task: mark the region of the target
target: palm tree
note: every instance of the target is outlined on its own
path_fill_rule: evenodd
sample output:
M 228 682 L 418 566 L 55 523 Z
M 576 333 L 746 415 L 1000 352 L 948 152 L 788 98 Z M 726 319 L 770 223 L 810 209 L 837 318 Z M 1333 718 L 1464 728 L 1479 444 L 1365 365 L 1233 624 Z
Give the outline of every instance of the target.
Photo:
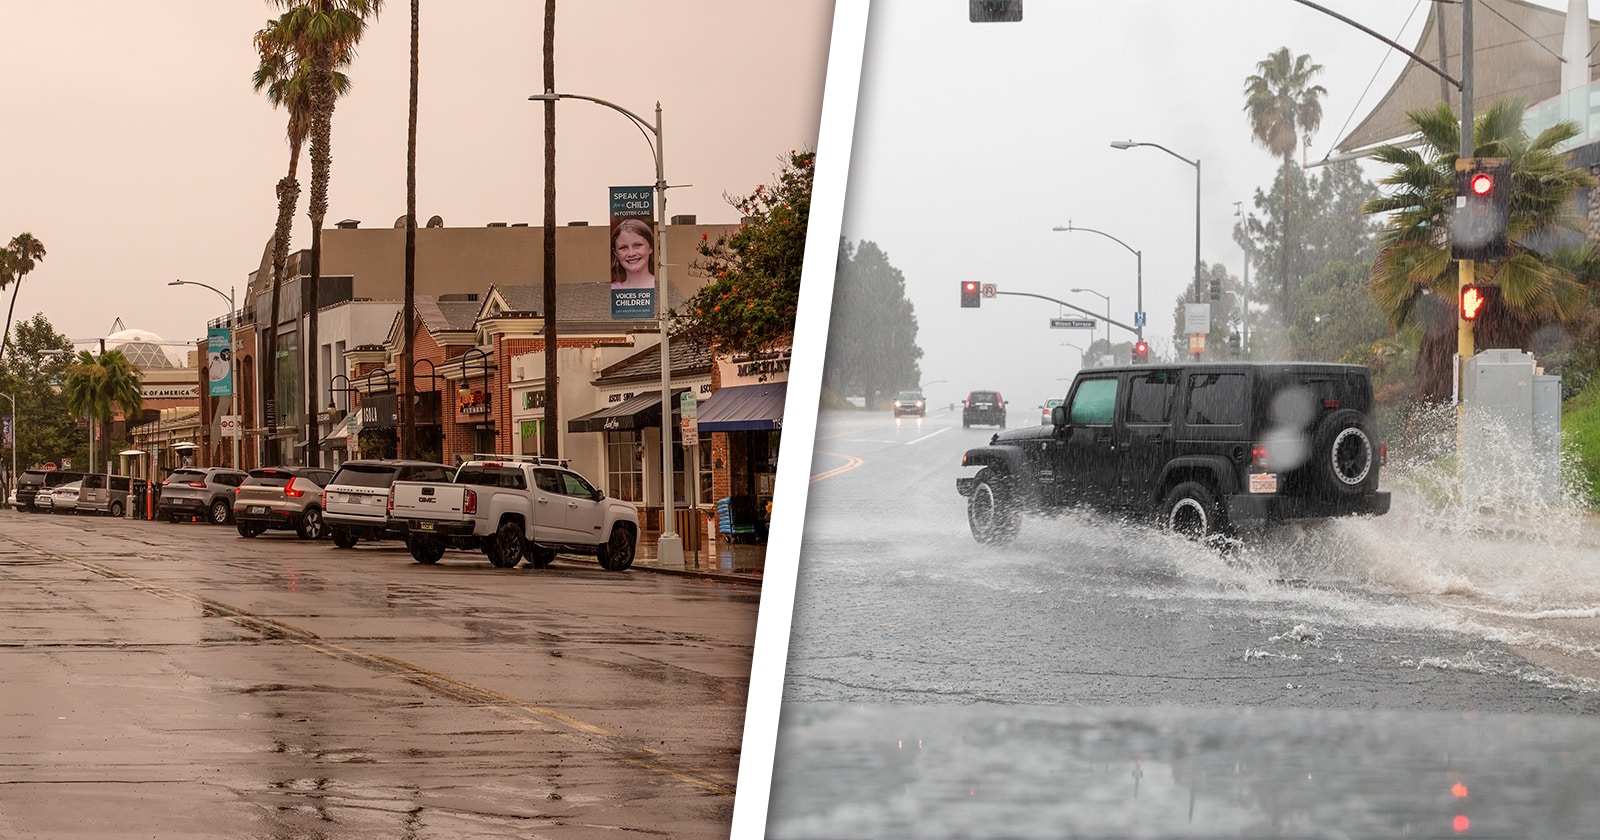
M 556 112 L 554 100 L 546 100 L 544 109 L 545 125 L 544 130 L 545 148 L 543 230 L 543 302 L 545 361 L 544 391 L 545 395 L 544 424 L 542 439 L 542 454 L 559 458 L 558 395 L 557 378 L 557 346 L 555 209 L 556 199 Z M 543 79 L 546 92 L 555 93 L 554 68 L 556 0 L 546 0 L 543 36 Z M 670 360 L 663 359 L 662 364 L 670 364 Z M 664 309 L 666 302 L 658 304 Z
M 284 11 L 285 35 L 297 55 L 309 62 L 308 93 L 309 97 L 312 182 L 308 211 L 312 227 L 311 264 L 307 298 L 308 328 L 303 351 L 306 367 L 307 437 L 305 441 L 308 465 L 321 463 L 315 407 L 318 403 L 318 311 L 320 307 L 321 253 L 322 227 L 326 215 L 331 164 L 331 121 L 338 94 L 334 81 L 335 69 L 349 61 L 366 28 L 368 18 L 378 15 L 384 0 L 274 0 Z
M 4 333 L 0 335 L 0 358 L 3 358 L 3 349 L 10 339 L 10 326 L 14 310 L 16 295 L 22 279 L 36 268 L 36 264 L 46 256 L 45 247 L 30 233 L 24 232 L 14 236 L 6 248 L 0 250 L 0 290 L 7 285 L 12 285 L 12 297 L 8 310 Z
M 1282 315 L 1286 329 L 1291 322 L 1288 257 L 1289 173 L 1301 135 L 1308 140 L 1320 125 L 1321 114 L 1320 96 L 1327 93 L 1323 86 L 1310 84 L 1311 78 L 1324 70 L 1321 65 L 1312 63 L 1309 55 L 1302 54 L 1293 58 L 1285 45 L 1257 64 L 1257 73 L 1246 78 L 1244 89 L 1246 101 L 1244 109 L 1248 116 L 1255 143 L 1283 160 L 1283 217 L 1285 221 L 1281 251 L 1282 295 Z
M 310 62 L 296 51 L 289 13 L 267 22 L 253 39 L 261 61 L 252 78 L 253 90 L 264 91 L 273 107 L 284 107 L 288 114 L 286 133 L 290 148 L 287 175 L 277 183 L 278 213 L 272 243 L 272 288 L 264 358 L 268 360 L 262 383 L 264 404 L 276 406 L 278 325 L 280 309 L 280 288 L 285 274 L 292 230 L 292 219 L 300 191 L 297 175 L 301 151 L 310 131 Z M 344 96 L 351 87 L 349 77 L 336 70 L 332 75 L 336 96 Z
M 1418 321 L 1425 331 L 1417 363 L 1418 394 L 1437 400 L 1449 395 L 1451 358 L 1456 348 L 1457 262 L 1450 257 L 1450 219 L 1455 193 L 1455 165 L 1460 146 L 1460 120 L 1445 102 L 1432 109 L 1407 113 L 1423 142 L 1412 149 L 1387 144 L 1374 151 L 1372 158 L 1395 168 L 1381 183 L 1391 190 L 1362 206 L 1366 214 L 1390 214 L 1378 240 L 1379 252 L 1371 278 L 1371 295 L 1396 329 Z M 1579 316 L 1586 305 L 1586 287 L 1576 279 L 1573 268 L 1588 259 L 1588 249 L 1541 252 L 1529 243 L 1550 241 L 1559 230 L 1583 231 L 1583 222 L 1572 204 L 1576 191 L 1595 182 L 1582 170 L 1568 169 L 1558 147 L 1579 133 L 1575 123 L 1558 123 L 1531 140 L 1523 129 L 1523 104 L 1505 100 L 1490 107 L 1474 123 L 1475 156 L 1510 158 L 1512 175 L 1508 229 L 1512 253 L 1501 262 L 1476 262 L 1476 282 L 1498 284 L 1501 305 L 1491 306 L 1473 328 L 1479 348 L 1522 347 L 1538 326 Z
M 97 358 L 88 351 L 80 351 L 76 361 L 67 367 L 63 387 L 70 411 L 76 416 L 87 416 L 91 424 L 90 469 L 95 467 L 95 424 L 99 424 L 101 440 L 110 441 L 110 425 L 115 411 L 120 411 L 126 419 L 134 416 L 142 409 L 142 394 L 139 369 L 128 360 L 121 351 L 114 349 L 103 353 Z
M 420 0 L 411 0 L 410 61 L 406 173 L 407 205 L 405 221 L 405 235 L 402 351 L 401 356 L 403 389 L 408 398 L 415 393 L 414 356 L 413 348 L 415 321 L 416 162 L 416 140 L 418 105 Z M 403 403 L 398 455 L 402 458 L 414 458 L 416 453 L 414 403 Z

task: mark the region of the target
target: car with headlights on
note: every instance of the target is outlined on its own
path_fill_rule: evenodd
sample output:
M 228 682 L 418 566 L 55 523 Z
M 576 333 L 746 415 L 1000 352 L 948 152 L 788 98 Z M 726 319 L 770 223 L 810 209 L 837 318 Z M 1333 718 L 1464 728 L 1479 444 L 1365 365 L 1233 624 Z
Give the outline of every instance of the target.
M 322 504 L 323 487 L 332 482 L 333 473 L 326 469 L 307 467 L 270 467 L 252 470 L 238 488 L 233 503 L 233 517 L 239 534 L 243 537 L 252 538 L 267 530 L 292 530 L 303 540 L 315 540 L 327 534 Z
M 893 404 L 893 412 L 895 417 L 906 415 L 914 415 L 925 418 L 926 413 L 926 406 L 924 395 L 919 391 L 909 390 L 899 392 Z

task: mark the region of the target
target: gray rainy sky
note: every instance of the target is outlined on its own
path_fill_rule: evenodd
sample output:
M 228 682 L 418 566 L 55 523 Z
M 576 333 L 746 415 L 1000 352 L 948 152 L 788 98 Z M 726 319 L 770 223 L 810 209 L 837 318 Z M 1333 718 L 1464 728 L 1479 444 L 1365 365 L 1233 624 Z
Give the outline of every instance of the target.
M 1323 65 L 1323 121 L 1309 155 L 1319 159 L 1375 106 L 1408 59 L 1371 36 L 1291 0 L 1145 0 L 1104 3 L 1028 0 L 1023 23 L 969 24 L 964 2 L 877 0 L 872 3 L 843 232 L 847 240 L 875 240 L 903 273 L 919 320 L 924 378 L 931 404 L 949 403 L 975 388 L 999 388 L 1013 405 L 1012 423 L 1037 422 L 1037 404 L 1062 393 L 1079 362 L 1077 349 L 1105 332 L 1049 329 L 1056 305 L 1026 298 L 987 299 L 980 310 L 958 308 L 958 281 L 968 278 L 997 283 L 1001 290 L 1043 293 L 1103 314 L 1105 300 L 1067 290 L 1088 287 L 1110 295 L 1113 319 L 1133 323 L 1136 258 L 1115 242 L 1095 234 L 1051 232 L 1068 223 L 1103 230 L 1143 252 L 1143 298 L 1154 355 L 1171 353 L 1173 301 L 1193 281 L 1195 168 L 1154 148 L 1112 149 L 1113 139 L 1157 143 L 1201 164 L 1201 258 L 1241 274 L 1244 256 L 1231 237 L 1236 201 L 1247 209 L 1256 188 L 1270 189 L 1278 162 L 1253 142 L 1243 108 L 1243 81 L 1270 52 L 1284 46 Z M 1411 47 L 1426 20 L 1427 0 L 1324 0 L 1327 6 Z M 1114 327 L 1112 341 L 1129 340 Z
M 0 7 L 0 30 L 9 34 L 0 56 L 0 108 L 9 116 L 1 135 L 0 242 L 29 230 L 45 244 L 49 255 L 23 283 L 15 306 L 18 321 L 42 310 L 59 331 L 74 339 L 104 336 L 115 318 L 175 342 L 204 336 L 205 319 L 222 315 L 224 302 L 207 290 L 167 286 L 174 277 L 238 291 L 259 261 L 276 217 L 274 186 L 288 166 L 284 115 L 249 87 L 256 60 L 250 38 L 279 10 L 265 1 L 169 0 L 148 4 L 97 0 L 87 3 L 6 3 Z M 771 182 L 788 150 L 815 145 L 832 10 L 831 0 L 759 4 L 734 0 L 584 0 L 557 5 L 557 90 L 605 98 L 650 119 L 658 99 L 663 107 L 666 177 L 673 185 L 667 210 L 709 223 L 736 222 L 739 214 L 722 198 Z M 481 226 L 493 221 L 543 223 L 543 106 L 525 98 L 542 90 L 543 2 L 428 0 L 422 4 L 418 182 L 418 217 L 442 216 L 449 226 Z M 404 212 L 410 3 L 389 0 L 348 70 L 354 89 L 335 111 L 329 224 L 351 217 L 366 227 L 390 227 Z M 642 135 L 622 115 L 588 102 L 558 104 L 558 222 L 605 219 L 607 186 L 654 183 L 654 161 Z M 299 168 L 303 190 L 292 247 L 309 247 L 309 154 Z

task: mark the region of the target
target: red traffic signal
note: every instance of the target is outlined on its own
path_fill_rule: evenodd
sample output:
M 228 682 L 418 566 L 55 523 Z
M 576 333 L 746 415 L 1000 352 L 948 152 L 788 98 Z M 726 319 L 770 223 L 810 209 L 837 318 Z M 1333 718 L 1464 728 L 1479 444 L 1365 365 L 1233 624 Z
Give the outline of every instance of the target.
M 1147 342 L 1140 340 L 1134 344 L 1132 351 L 1132 364 L 1148 364 L 1148 358 L 1149 346 Z
M 1465 285 L 1461 290 L 1459 314 L 1462 321 L 1475 322 L 1483 311 L 1487 302 L 1487 295 L 1483 287 L 1476 285 Z
M 1458 158 L 1455 164 L 1455 204 L 1451 220 L 1451 258 L 1458 260 L 1500 260 L 1509 256 L 1509 201 L 1512 183 L 1510 161 L 1506 158 Z
M 980 306 L 981 300 L 981 295 L 980 284 L 976 281 L 962 281 L 961 286 L 961 306 L 964 308 L 976 308 Z
M 1472 194 L 1478 196 L 1485 196 L 1494 188 L 1495 180 L 1489 173 L 1484 172 L 1480 172 L 1473 175 L 1469 181 L 1469 189 Z

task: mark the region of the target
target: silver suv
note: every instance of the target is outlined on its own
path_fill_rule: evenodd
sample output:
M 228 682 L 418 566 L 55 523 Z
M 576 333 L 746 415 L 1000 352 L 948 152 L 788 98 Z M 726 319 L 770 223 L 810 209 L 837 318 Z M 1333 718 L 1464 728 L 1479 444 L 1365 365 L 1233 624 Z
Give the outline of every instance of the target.
M 230 522 L 235 492 L 247 477 L 246 473 L 236 469 L 217 467 L 192 467 L 173 470 L 161 484 L 156 510 L 157 518 L 175 522 L 182 520 L 206 521 L 214 525 L 225 525 Z
M 322 488 L 331 482 L 332 474 L 330 470 L 308 467 L 271 467 L 252 470 L 238 489 L 233 501 L 233 514 L 238 532 L 243 537 L 252 538 L 266 530 L 294 530 L 301 539 L 314 540 L 325 535 L 322 504 Z
M 328 529 L 336 546 L 340 548 L 353 548 L 360 539 L 377 540 L 387 537 L 404 538 L 404 526 L 392 527 L 388 513 L 389 488 L 396 481 L 421 481 L 447 483 L 452 480 L 454 471 L 442 464 L 425 461 L 383 459 L 379 460 L 355 460 L 344 463 L 324 490 L 323 508 Z

